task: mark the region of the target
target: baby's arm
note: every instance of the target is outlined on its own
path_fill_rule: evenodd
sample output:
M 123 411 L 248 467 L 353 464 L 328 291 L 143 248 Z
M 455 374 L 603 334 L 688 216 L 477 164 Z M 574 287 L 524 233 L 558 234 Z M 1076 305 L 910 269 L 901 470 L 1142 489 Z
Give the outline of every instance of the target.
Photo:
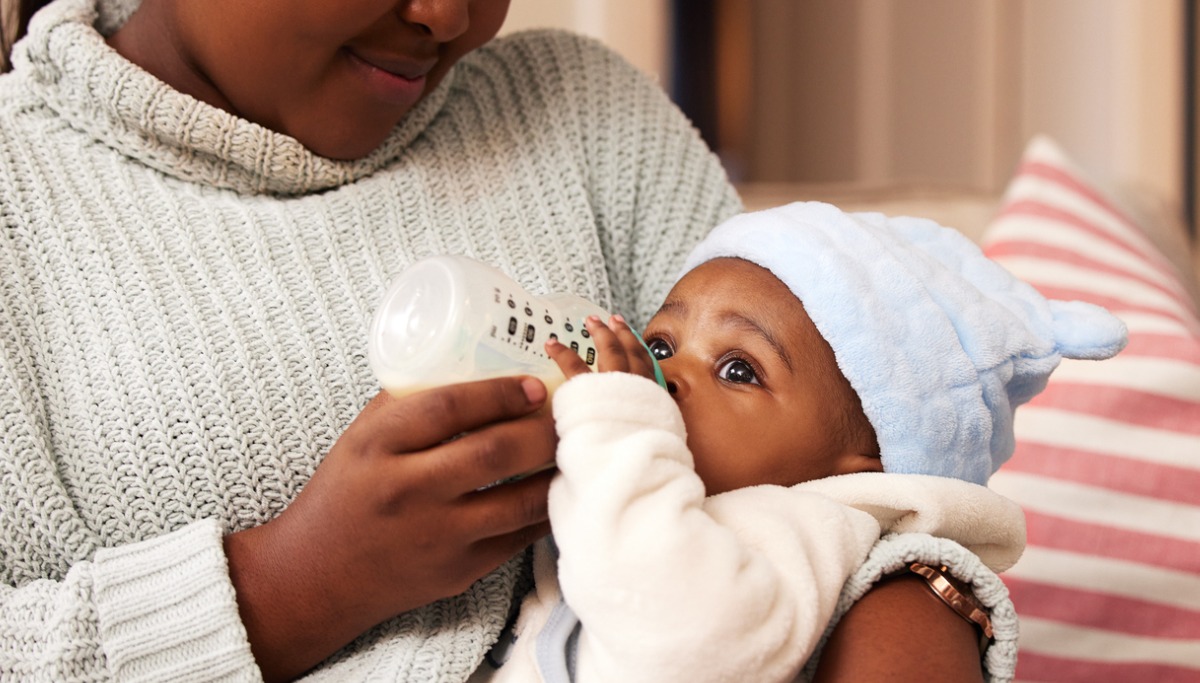
M 551 522 L 560 552 L 559 573 L 563 594 L 581 621 L 578 681 L 790 681 L 808 657 L 830 618 L 841 586 L 878 537 L 878 525 L 871 516 L 818 495 L 769 486 L 734 491 L 708 499 L 694 470 L 680 413 L 668 393 L 650 381 L 618 371 L 579 376 L 561 388 L 553 403 L 559 437 L 558 474 L 549 493 Z M 603 328 L 594 332 L 602 362 L 612 341 Z M 628 347 L 633 357 L 641 347 Z

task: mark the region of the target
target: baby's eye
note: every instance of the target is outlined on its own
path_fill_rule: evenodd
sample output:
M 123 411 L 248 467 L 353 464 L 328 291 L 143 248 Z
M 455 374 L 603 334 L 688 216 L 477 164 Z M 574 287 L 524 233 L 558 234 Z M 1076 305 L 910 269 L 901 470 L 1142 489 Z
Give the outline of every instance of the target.
M 647 345 L 651 354 L 656 360 L 660 361 L 668 359 L 673 355 L 673 351 L 668 343 L 661 339 L 653 339 L 647 342 Z
M 746 361 L 739 359 L 732 359 L 723 364 L 718 371 L 718 376 L 722 379 L 734 383 L 745 383 L 759 385 L 760 383 L 752 366 Z

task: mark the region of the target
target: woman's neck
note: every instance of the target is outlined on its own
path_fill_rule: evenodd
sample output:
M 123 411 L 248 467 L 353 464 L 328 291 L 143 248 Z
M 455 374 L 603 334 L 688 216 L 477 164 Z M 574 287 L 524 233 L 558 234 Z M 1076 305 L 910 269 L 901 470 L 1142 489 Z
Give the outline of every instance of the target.
M 177 9 L 177 3 L 166 0 L 144 0 L 124 25 L 107 39 L 107 43 L 119 54 L 175 89 L 213 106 L 236 114 L 231 104 L 208 78 L 192 55 L 188 35 Z

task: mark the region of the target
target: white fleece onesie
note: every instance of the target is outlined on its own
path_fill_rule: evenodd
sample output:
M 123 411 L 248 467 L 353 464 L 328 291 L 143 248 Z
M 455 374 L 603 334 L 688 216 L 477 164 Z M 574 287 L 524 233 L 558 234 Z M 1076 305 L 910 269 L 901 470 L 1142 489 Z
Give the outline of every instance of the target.
M 575 680 L 581 683 L 610 682 L 793 681 L 816 649 L 834 613 L 843 585 L 885 533 L 905 531 L 950 538 L 969 548 L 994 569 L 1001 570 L 1015 562 L 1024 545 L 1024 519 L 1017 505 L 981 486 L 943 477 L 870 473 L 835 477 L 790 487 L 756 486 L 708 497 L 694 469 L 681 416 L 668 394 L 650 380 L 622 373 L 603 373 L 578 377 L 563 385 L 553 400 L 559 438 L 558 474 L 549 492 L 554 541 L 540 545 L 535 554 L 536 592 L 525 599 L 514 633 L 515 647 L 492 681 Z M 560 623 L 574 612 L 581 626 L 573 635 Z

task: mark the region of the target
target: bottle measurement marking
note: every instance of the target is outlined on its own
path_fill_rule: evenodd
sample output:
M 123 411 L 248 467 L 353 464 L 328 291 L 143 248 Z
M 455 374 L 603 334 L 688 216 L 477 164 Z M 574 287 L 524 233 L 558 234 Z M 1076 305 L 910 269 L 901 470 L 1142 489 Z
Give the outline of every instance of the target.
M 501 334 L 499 326 L 492 324 L 490 336 L 498 341 L 514 346 L 525 352 L 532 352 L 544 358 L 549 358 L 543 349 L 533 348 L 538 332 L 537 325 L 530 321 L 523 321 L 518 317 L 523 313 L 526 318 L 535 318 L 535 310 L 530 302 L 522 302 L 498 288 L 493 288 L 493 302 L 498 305 L 502 305 L 515 313 L 508 317 L 506 328 L 507 334 Z M 569 346 L 573 352 L 582 357 L 588 365 L 594 365 L 597 354 L 593 346 L 581 347 L 579 340 L 571 339 Z M 570 320 L 563 320 L 560 328 L 569 336 L 577 336 L 588 340 L 591 336 L 582 325 L 577 328 Z M 559 333 L 553 330 L 555 319 L 546 310 L 540 313 L 544 322 L 551 330 L 547 336 L 553 339 L 559 339 Z

